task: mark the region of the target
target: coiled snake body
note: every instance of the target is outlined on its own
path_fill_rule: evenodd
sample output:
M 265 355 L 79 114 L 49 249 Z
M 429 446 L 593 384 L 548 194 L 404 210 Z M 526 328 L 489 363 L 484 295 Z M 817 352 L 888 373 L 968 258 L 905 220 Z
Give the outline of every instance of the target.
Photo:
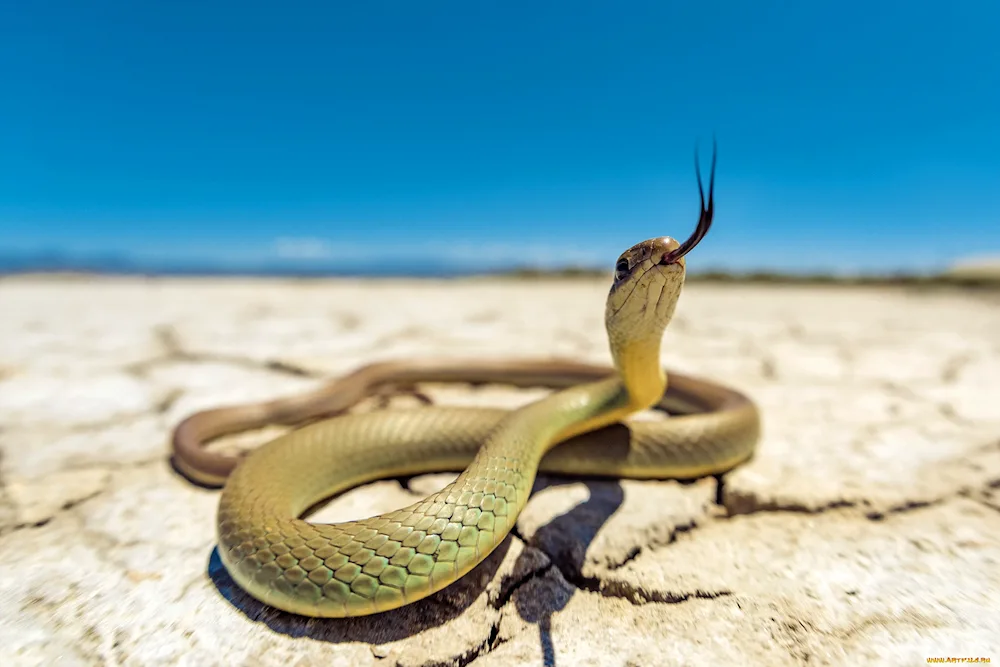
M 309 396 L 207 411 L 186 418 L 173 433 L 175 461 L 181 471 L 201 483 L 224 484 L 217 519 L 220 558 L 235 581 L 258 600 L 289 612 L 318 617 L 358 616 L 388 610 L 419 600 L 459 579 L 487 556 L 508 534 L 528 499 L 537 471 L 640 478 L 689 478 L 724 472 L 751 457 L 761 427 L 755 405 L 741 393 L 708 381 L 670 373 L 670 383 L 660 365 L 660 340 L 674 312 L 685 276 L 685 254 L 701 240 L 712 222 L 712 184 L 706 208 L 702 195 L 702 214 L 695 234 L 681 245 L 667 236 L 642 242 L 620 255 L 606 307 L 606 325 L 615 368 L 560 361 L 470 362 L 439 360 L 375 364 Z M 312 423 L 267 443 L 239 462 L 202 449 L 211 438 L 271 423 L 295 424 L 317 416 L 342 412 L 375 388 L 419 382 L 492 382 L 559 389 L 550 395 L 517 410 L 433 407 L 342 415 Z M 297 517 L 325 497 L 379 477 L 461 469 L 458 479 L 421 501 L 394 512 L 339 524 L 313 524 Z M 629 415 L 654 406 L 685 414 L 660 421 L 628 420 Z

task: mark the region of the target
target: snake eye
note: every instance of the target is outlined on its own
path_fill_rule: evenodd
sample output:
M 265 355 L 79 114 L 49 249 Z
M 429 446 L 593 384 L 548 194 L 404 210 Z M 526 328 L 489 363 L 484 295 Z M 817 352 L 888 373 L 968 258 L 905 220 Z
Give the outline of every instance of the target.
M 629 271 L 629 264 L 627 259 L 621 258 L 617 263 L 615 269 L 615 279 L 620 280 L 624 279 L 627 275 Z

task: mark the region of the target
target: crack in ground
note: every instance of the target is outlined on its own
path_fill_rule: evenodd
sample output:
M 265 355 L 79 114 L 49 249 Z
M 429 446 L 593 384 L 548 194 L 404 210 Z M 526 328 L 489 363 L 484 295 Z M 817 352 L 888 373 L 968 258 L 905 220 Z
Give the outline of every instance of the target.
M 549 563 L 541 568 L 529 571 L 515 580 L 506 591 L 502 591 L 496 600 L 491 603 L 494 608 L 499 610 L 507 604 L 511 600 L 518 590 L 534 579 L 539 578 L 544 576 L 556 566 L 550 559 Z
M 44 526 L 58 518 L 65 518 L 75 524 L 74 534 L 84 538 L 86 543 L 92 550 L 96 558 L 127 577 L 130 570 L 126 562 L 115 557 L 112 553 L 117 549 L 145 544 L 140 540 L 132 540 L 122 541 L 113 534 L 88 527 L 85 518 L 76 510 L 86 501 L 101 494 L 98 493 L 84 500 L 68 504 L 65 510 L 43 520 L 20 528 L 25 529 Z
M 531 579 L 543 576 L 555 567 L 566 582 L 578 589 L 610 598 L 618 598 L 627 600 L 637 606 L 653 603 L 664 604 L 678 604 L 694 599 L 715 599 L 732 595 L 732 591 L 725 589 L 714 591 L 697 590 L 690 592 L 677 593 L 651 590 L 619 580 L 606 581 L 598 577 L 585 576 L 570 564 L 564 563 L 540 547 L 531 544 L 518 535 L 522 541 L 545 554 L 551 561 L 550 565 L 528 574 L 516 582 L 515 589 L 527 584 Z M 646 549 L 667 547 L 677 541 L 679 535 L 690 532 L 699 525 L 695 519 L 688 523 L 675 526 L 667 541 L 635 546 L 623 561 L 608 568 L 609 572 L 622 568 Z M 514 590 L 506 598 L 504 603 L 512 597 Z
M 866 505 L 868 501 L 860 501 L 838 500 L 815 506 L 810 506 L 792 501 L 784 502 L 777 500 L 761 501 L 756 493 L 734 491 L 725 494 L 721 503 L 727 513 L 723 518 L 762 513 L 774 513 L 787 512 L 813 514 L 818 514 L 830 511 L 847 508 L 853 508 Z
M 87 470 L 98 470 L 107 472 L 113 474 L 124 471 L 134 470 L 151 467 L 163 463 L 164 457 L 162 453 L 158 453 L 147 458 L 141 458 L 133 461 L 105 462 L 97 466 L 84 464 L 73 464 L 71 463 L 59 468 L 56 472 L 67 472 Z
M 259 360 L 248 357 L 207 352 L 185 352 L 175 355 L 164 355 L 130 364 L 124 368 L 126 373 L 142 378 L 153 367 L 165 364 L 185 362 L 196 363 L 214 363 L 230 365 L 255 370 L 260 370 L 274 372 L 290 376 L 304 378 L 323 378 L 323 374 L 286 362 L 277 360 Z
M 15 524 L 10 532 L 16 532 L 19 530 L 33 528 L 39 528 L 48 524 L 58 516 L 66 512 L 68 512 L 88 501 L 104 493 L 107 489 L 107 484 L 103 488 L 98 489 L 87 495 L 64 502 L 48 516 L 33 522 L 25 522 Z
M 725 473 L 721 474 L 713 475 L 716 483 L 716 489 L 714 499 L 714 504 L 721 508 L 725 508 L 725 504 L 724 500 L 726 496 L 725 489 L 726 488 Z
M 85 503 L 106 493 L 113 485 L 113 477 L 117 472 L 137 470 L 162 463 L 162 456 L 153 458 L 132 462 L 102 465 L 98 467 L 82 465 L 78 466 L 68 466 L 61 468 L 56 472 L 71 472 L 89 470 L 97 470 L 108 475 L 103 485 L 98 489 L 86 495 L 66 501 L 56 509 L 48 516 L 33 522 L 16 522 L 9 526 L 9 530 L 0 525 L 0 536 L 12 534 L 18 531 L 44 527 L 57 518 L 66 514 L 72 515 L 73 511 Z M 17 513 L 18 504 L 5 495 L 4 490 L 0 485 L 0 502 L 8 500 L 11 508 Z
M 184 354 L 184 350 L 178 334 L 175 328 L 170 325 L 158 325 L 154 327 L 152 334 L 155 340 L 160 346 L 164 354 L 168 356 L 180 355 Z
M 885 512 L 877 511 L 870 511 L 865 514 L 865 518 L 872 521 L 882 521 L 889 515 L 900 514 L 920 509 L 928 508 L 942 504 L 953 496 L 948 496 L 927 501 L 907 501 L 900 505 L 890 506 Z M 956 496 L 961 494 L 955 494 Z
M 998 512 L 1000 512 L 1000 504 L 995 503 L 991 501 L 988 497 L 980 496 L 975 497 L 971 497 L 972 500 L 986 507 L 991 510 Z
M 660 548 L 666 547 L 676 542 L 681 534 L 688 533 L 698 526 L 697 520 L 693 519 L 687 523 L 675 525 L 665 540 L 652 539 L 645 543 L 634 546 L 627 553 L 624 559 L 619 562 L 609 564 L 608 571 L 614 571 L 622 568 L 647 550 L 654 550 Z
M 518 532 L 516 526 L 511 532 L 525 544 L 544 553 L 550 561 L 549 565 L 525 574 L 514 583 L 511 589 L 495 603 L 495 607 L 501 608 L 512 598 L 515 592 L 533 579 L 545 576 L 553 568 L 557 569 L 566 582 L 578 589 L 608 597 L 625 599 L 635 605 L 642 605 L 652 603 L 677 604 L 692 599 L 712 599 L 732 595 L 730 590 L 709 591 L 699 590 L 680 593 L 654 591 L 622 581 L 606 581 L 599 577 L 585 577 L 575 564 L 566 562 L 537 545 L 525 540 Z M 620 569 L 646 551 L 666 547 L 676 542 L 681 534 L 689 533 L 700 524 L 695 518 L 687 523 L 674 526 L 666 540 L 657 540 L 633 547 L 622 561 L 609 565 L 606 571 L 611 572 Z
M 500 637 L 500 628 L 506 613 L 507 606 L 519 590 L 534 580 L 543 577 L 551 571 L 558 568 L 550 558 L 548 563 L 542 567 L 530 570 L 515 579 L 505 587 L 501 585 L 501 590 L 496 599 L 489 603 L 491 607 L 499 612 L 490 625 L 489 632 L 482 643 L 448 660 L 423 663 L 421 667 L 466 667 L 478 659 L 487 655 L 498 647 L 510 641 L 513 637 Z M 513 536 L 527 546 L 527 542 L 512 530 Z M 546 553 L 539 548 L 540 553 Z
M 978 489 L 979 495 L 983 495 L 985 489 L 1000 487 L 1000 478 L 985 480 L 976 484 L 962 485 L 937 497 L 923 500 L 908 500 L 883 508 L 874 506 L 872 501 L 865 499 L 841 499 L 814 506 L 792 501 L 783 501 L 779 499 L 761 500 L 759 495 L 752 491 L 742 492 L 736 491 L 726 492 L 722 478 L 718 481 L 716 501 L 727 513 L 719 518 L 728 519 L 742 515 L 789 512 L 794 513 L 817 514 L 844 509 L 864 509 L 863 517 L 872 521 L 880 521 L 891 515 L 937 506 L 956 498 L 971 497 Z M 992 452 L 1000 447 L 1000 441 L 986 443 L 967 453 L 963 460 L 973 460 L 978 454 Z
M 966 497 L 995 511 L 1000 512 L 1000 497 L 994 498 L 995 490 L 1000 489 L 1000 478 L 988 481 L 982 488 L 974 490 L 970 490 Z
M 119 426 L 126 427 L 137 423 L 151 415 L 149 409 L 132 412 L 123 412 L 101 420 L 85 422 L 71 423 L 63 425 L 51 425 L 44 422 L 31 422 L 19 425 L 17 433 L 22 433 L 26 432 L 51 436 L 72 435 L 101 432 Z
M 640 585 L 635 585 L 621 580 L 605 581 L 597 577 L 574 576 L 573 574 L 560 569 L 565 580 L 579 589 L 606 597 L 624 599 L 637 606 L 654 603 L 663 604 L 678 604 L 695 599 L 716 599 L 733 595 L 732 591 L 725 589 L 714 591 L 708 591 L 700 589 L 690 592 L 677 593 L 670 591 L 659 591 L 648 589 Z
M 154 406 L 153 409 L 154 413 L 162 415 L 168 412 L 184 394 L 183 390 L 176 388 L 169 390 Z
M 5 455 L 4 449 L 0 448 L 0 535 L 6 532 L 8 527 L 12 526 L 16 523 L 17 507 L 7 491 L 3 462 Z M 17 529 L 15 526 L 11 532 Z
M 466 667 L 478 659 L 487 655 L 501 645 L 508 642 L 511 638 L 499 638 L 500 626 L 504 617 L 502 610 L 491 623 L 489 633 L 484 641 L 478 645 L 446 661 L 437 661 L 422 663 L 420 667 Z
M 946 361 L 941 370 L 939 381 L 943 384 L 948 385 L 955 384 L 963 370 L 974 362 L 978 355 L 972 352 L 965 351 L 953 355 Z
M 490 631 L 484 642 L 463 653 L 450 662 L 441 662 L 427 663 L 422 667 L 466 667 L 476 660 L 488 654 L 500 646 L 509 641 L 514 637 L 500 638 L 500 627 L 505 616 L 504 608 L 513 598 L 517 591 L 535 579 L 543 577 L 557 567 L 551 560 L 547 565 L 538 569 L 532 570 L 517 578 L 506 590 L 501 592 L 497 599 L 489 604 L 500 612 L 490 626 Z
M 861 515 L 871 521 L 880 521 L 891 515 L 899 514 L 940 505 L 954 498 L 962 496 L 966 489 L 961 489 L 953 493 L 929 500 L 909 500 L 899 504 L 891 505 L 884 509 L 875 509 L 868 499 L 852 500 L 842 499 L 815 506 L 809 506 L 794 502 L 783 502 L 779 500 L 758 501 L 756 494 L 734 492 L 725 498 L 725 507 L 729 513 L 721 519 L 764 513 L 787 513 L 820 514 L 843 509 L 853 509 L 870 508 Z
M 421 664 L 421 667 L 466 667 L 477 659 L 486 655 L 499 646 L 507 642 L 507 639 L 499 640 L 499 632 L 502 615 L 499 615 L 497 619 L 491 623 L 490 633 L 485 641 L 479 645 L 468 650 L 450 660 L 444 661 L 435 661 Z
M 124 372 L 142 379 L 150 369 L 162 364 L 176 363 L 181 362 L 226 364 L 244 368 L 274 372 L 294 377 L 311 378 L 323 378 L 323 374 L 280 360 L 260 360 L 250 357 L 212 352 L 197 352 L 184 349 L 176 332 L 171 326 L 159 326 L 154 329 L 154 334 L 163 352 L 153 357 L 126 365 Z
M 958 414 L 951 402 L 935 400 L 927 397 L 907 386 L 892 380 L 884 380 L 876 383 L 877 387 L 891 396 L 910 403 L 917 403 L 931 406 L 936 413 L 954 426 L 965 428 L 976 425 L 976 422 Z M 910 424 L 913 420 L 907 419 L 894 419 L 890 418 L 884 422 L 876 423 L 869 425 L 873 432 L 877 432 L 881 428 L 902 423 Z M 918 425 L 918 428 L 923 428 L 923 425 Z

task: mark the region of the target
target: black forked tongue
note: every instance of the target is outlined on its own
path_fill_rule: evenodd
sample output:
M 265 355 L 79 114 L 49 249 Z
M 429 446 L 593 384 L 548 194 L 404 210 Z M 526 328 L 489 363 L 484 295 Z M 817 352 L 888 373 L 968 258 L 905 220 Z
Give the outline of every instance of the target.
M 713 138 L 713 147 L 707 207 L 706 204 L 701 175 L 697 147 L 695 153 L 695 163 L 698 187 L 701 204 L 701 211 L 699 220 L 696 228 L 692 235 L 677 248 L 663 256 L 661 263 L 666 264 L 674 263 L 693 249 L 707 234 L 711 226 L 714 213 L 714 181 L 716 164 L 717 148 L 715 140 Z

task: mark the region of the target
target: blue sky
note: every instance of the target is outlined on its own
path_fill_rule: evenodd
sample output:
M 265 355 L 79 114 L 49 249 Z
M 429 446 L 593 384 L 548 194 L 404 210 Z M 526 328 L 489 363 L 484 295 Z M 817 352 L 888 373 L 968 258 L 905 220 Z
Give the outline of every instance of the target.
M 716 227 L 689 261 L 692 267 L 864 270 L 934 269 L 961 257 L 1000 254 L 1000 9 L 996 2 L 579 2 L 301 3 L 225 2 L 93 2 L 5 2 L 0 10 L 0 251 L 116 252 L 139 257 L 198 257 L 217 262 L 267 260 L 391 263 L 402 257 L 473 258 L 472 262 L 608 265 L 630 244 L 651 236 L 688 234 L 698 214 L 692 158 L 699 137 L 706 157 L 713 132 L 719 140 Z

